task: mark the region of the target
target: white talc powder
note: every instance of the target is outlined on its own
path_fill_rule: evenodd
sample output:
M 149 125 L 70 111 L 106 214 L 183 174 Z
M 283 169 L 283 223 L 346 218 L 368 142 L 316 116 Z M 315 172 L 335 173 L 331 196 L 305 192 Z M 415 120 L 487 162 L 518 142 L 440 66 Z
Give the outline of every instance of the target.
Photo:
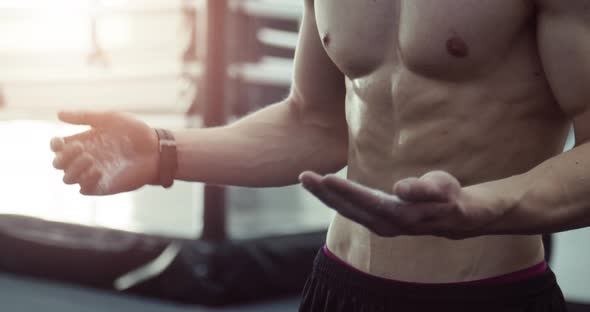
M 110 192 L 116 179 L 120 178 L 122 173 L 131 166 L 132 160 L 136 154 L 133 150 L 131 139 L 127 136 L 115 136 L 114 134 L 105 132 L 100 132 L 84 143 L 84 150 L 94 157 L 96 162 L 95 165 L 102 175 L 96 186 L 95 191 L 98 195 L 103 195 Z

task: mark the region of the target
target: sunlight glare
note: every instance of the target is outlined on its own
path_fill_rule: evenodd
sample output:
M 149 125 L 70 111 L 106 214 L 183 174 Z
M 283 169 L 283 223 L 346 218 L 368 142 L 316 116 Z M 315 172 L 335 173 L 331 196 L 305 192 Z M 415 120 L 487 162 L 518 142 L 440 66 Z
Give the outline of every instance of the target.
M 85 129 L 83 127 L 64 125 L 58 125 L 54 123 L 37 121 L 15 120 L 0 123 L 0 141 L 4 144 L 2 159 L 0 163 L 0 188 L 2 192 L 0 199 L 0 213 L 23 215 L 35 217 L 48 220 L 123 229 L 132 229 L 136 226 L 132 222 L 134 206 L 132 194 L 128 193 L 107 197 L 93 197 L 83 196 L 78 193 L 79 187 L 65 185 L 62 181 L 63 173 L 53 168 L 51 164 L 54 155 L 49 148 L 50 137 L 69 135 Z
M 6 42 L 18 42 L 18 45 L 26 50 L 41 51 L 45 53 L 56 53 L 66 51 L 80 53 L 87 53 L 93 48 L 92 39 L 92 18 L 100 13 L 103 8 L 117 7 L 127 5 L 129 0 L 54 0 L 50 1 L 34 0 L 0 0 L 0 9 L 11 9 L 19 11 L 15 16 L 20 16 L 16 22 L 6 22 L 4 31 L 0 31 Z M 119 44 L 129 40 L 129 33 L 128 26 L 123 23 L 111 26 L 107 25 L 103 26 L 97 25 L 98 31 L 102 32 L 100 28 L 106 28 L 101 37 L 108 38 L 112 42 Z

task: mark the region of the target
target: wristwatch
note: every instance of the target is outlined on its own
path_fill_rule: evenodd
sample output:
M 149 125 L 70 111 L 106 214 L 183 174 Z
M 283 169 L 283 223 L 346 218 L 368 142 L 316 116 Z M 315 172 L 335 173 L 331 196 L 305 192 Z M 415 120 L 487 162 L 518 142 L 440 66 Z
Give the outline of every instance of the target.
M 156 184 L 168 188 L 172 186 L 174 182 L 178 166 L 177 152 L 176 141 L 171 131 L 164 129 L 156 128 L 155 130 L 158 138 L 159 150 L 158 179 Z

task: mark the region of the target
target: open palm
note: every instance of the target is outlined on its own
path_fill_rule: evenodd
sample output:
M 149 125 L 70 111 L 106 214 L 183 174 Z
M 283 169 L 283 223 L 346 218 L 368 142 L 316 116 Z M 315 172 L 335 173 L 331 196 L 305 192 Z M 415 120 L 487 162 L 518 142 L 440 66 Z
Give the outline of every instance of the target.
M 51 142 L 51 148 L 56 154 L 53 164 L 55 168 L 64 170 L 64 182 L 68 184 L 79 184 L 81 193 L 87 195 L 107 195 L 134 190 L 144 185 L 155 181 L 157 173 L 158 151 L 157 137 L 153 129 L 144 123 L 128 115 L 120 113 L 94 112 L 64 112 L 59 114 L 60 120 L 71 124 L 92 126 L 90 130 L 67 137 L 61 138 L 54 138 Z

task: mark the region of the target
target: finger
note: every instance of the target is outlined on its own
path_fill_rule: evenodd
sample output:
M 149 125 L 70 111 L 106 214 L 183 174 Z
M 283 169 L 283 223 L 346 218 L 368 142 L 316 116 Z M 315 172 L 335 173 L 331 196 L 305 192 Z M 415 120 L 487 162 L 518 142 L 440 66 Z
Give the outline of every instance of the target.
M 389 237 L 396 236 L 402 234 L 401 228 L 394 222 L 388 222 L 389 220 L 378 214 L 374 214 L 375 210 L 367 210 L 365 206 L 358 206 L 337 192 L 328 190 L 322 185 L 319 189 L 324 189 L 322 194 L 316 196 L 326 204 L 326 205 L 334 210 L 344 217 L 363 226 L 378 236 Z
M 79 157 L 74 160 L 71 165 L 67 169 L 63 179 L 64 183 L 69 184 L 74 184 L 78 182 L 80 177 L 87 169 L 91 167 L 93 163 L 93 159 L 90 155 L 86 153 L 82 153 Z
M 401 199 L 408 202 L 444 202 L 448 201 L 448 195 L 436 184 L 430 181 L 413 178 L 409 178 L 397 182 L 394 186 L 393 192 Z
M 315 185 L 319 183 L 320 183 L 323 178 L 322 176 L 314 172 L 310 171 L 306 171 L 302 173 L 301 173 L 298 179 L 302 183 L 304 187 L 307 186 Z
M 394 196 L 374 190 L 353 182 L 332 176 L 327 176 L 318 186 L 314 194 L 327 205 L 349 219 L 361 224 L 377 234 L 383 236 L 389 236 L 418 233 L 425 230 L 420 228 L 425 223 L 430 223 L 443 217 L 452 211 L 449 204 L 436 202 L 422 203 L 408 203 L 401 201 Z M 358 205 L 350 198 L 352 193 L 357 195 L 352 198 L 364 201 Z M 336 186 L 331 189 L 327 186 Z
M 320 184 L 322 177 L 315 173 L 311 172 L 304 172 L 299 176 L 299 180 L 304 188 L 312 193 L 314 193 L 318 188 Z
M 66 145 L 75 142 L 86 142 L 96 134 L 94 130 L 89 130 L 73 135 L 64 137 L 63 139 Z
M 357 192 L 368 196 L 372 195 L 372 189 L 364 186 L 351 180 L 341 178 L 335 175 L 327 175 L 323 181 L 325 185 L 329 187 L 342 192 L 343 193 L 355 193 Z
M 340 193 L 349 197 L 359 204 L 375 204 L 373 205 L 380 204 L 383 200 L 380 195 L 386 195 L 386 193 L 367 187 L 350 180 L 344 179 L 334 175 L 328 175 L 322 182 L 329 188 Z
M 98 184 L 103 174 L 96 168 L 92 168 L 84 173 L 80 178 L 79 185 L 80 183 L 80 193 L 84 195 L 97 195 L 97 190 L 99 189 Z
M 76 142 L 65 146 L 62 151 L 57 154 L 53 161 L 53 166 L 57 169 L 66 169 L 74 159 L 76 159 L 83 151 L 83 146 L 80 142 Z
M 65 140 L 63 138 L 59 137 L 54 137 L 56 138 L 52 138 L 50 142 L 50 147 L 53 152 L 61 152 L 65 144 Z
M 396 206 L 404 203 L 396 197 L 381 191 L 373 189 L 349 180 L 343 179 L 334 175 L 331 175 L 323 179 L 322 183 L 329 189 L 336 192 L 341 196 L 354 203 L 358 206 L 362 207 L 366 210 L 370 210 L 372 214 L 381 215 L 384 213 L 390 214 L 390 211 L 383 211 L 392 209 Z
M 393 190 L 393 194 L 394 194 L 405 200 L 409 200 L 406 195 L 411 190 L 409 190 L 412 185 L 418 181 L 419 181 L 419 179 L 415 177 L 410 177 L 398 181 L 398 182 L 394 184 Z
M 409 202 L 401 200 L 394 195 L 383 193 L 378 195 L 378 191 L 372 191 L 377 194 L 372 195 L 363 193 L 362 195 L 367 197 L 365 202 L 361 202 L 355 205 L 362 208 L 367 213 L 390 225 L 390 227 L 408 228 L 426 220 L 430 220 L 441 217 L 448 213 L 450 204 L 446 202 Z M 349 192 L 345 194 L 337 192 L 343 199 L 354 203 L 354 197 L 352 200 Z
M 378 235 L 383 236 L 434 234 L 435 227 L 429 226 L 450 214 L 452 210 L 450 204 L 442 203 L 415 203 L 405 204 L 395 200 L 389 199 L 373 207 L 367 205 L 363 206 L 357 206 L 347 198 L 340 193 L 329 190 L 324 184 L 319 184 L 312 193 L 329 207 L 335 210 L 341 215 L 364 226 Z
M 459 182 L 455 177 L 448 173 L 443 171 L 433 171 L 424 175 L 421 179 L 437 186 L 439 192 L 446 195 L 447 199 L 453 199 L 460 192 L 461 186 Z
M 102 112 L 80 111 L 66 111 L 58 113 L 58 117 L 59 119 L 64 122 L 76 125 L 89 125 L 95 127 L 101 127 L 107 124 L 113 118 L 113 114 L 109 112 Z
M 329 207 L 349 219 L 363 225 L 368 228 L 372 227 L 375 218 L 338 194 L 338 193 L 329 190 L 321 184 L 317 184 L 312 188 L 305 188 L 309 191 L 317 198 Z
M 352 184 L 346 193 L 342 192 L 336 192 L 343 198 L 354 203 L 357 200 L 356 206 L 360 206 L 365 211 L 371 215 L 377 217 L 392 227 L 406 227 L 415 225 L 417 223 L 442 217 L 449 212 L 452 205 L 447 202 L 439 202 L 435 201 L 425 202 L 422 201 L 418 202 L 405 201 L 394 195 L 390 195 L 386 193 L 370 189 L 361 185 L 356 185 Z

